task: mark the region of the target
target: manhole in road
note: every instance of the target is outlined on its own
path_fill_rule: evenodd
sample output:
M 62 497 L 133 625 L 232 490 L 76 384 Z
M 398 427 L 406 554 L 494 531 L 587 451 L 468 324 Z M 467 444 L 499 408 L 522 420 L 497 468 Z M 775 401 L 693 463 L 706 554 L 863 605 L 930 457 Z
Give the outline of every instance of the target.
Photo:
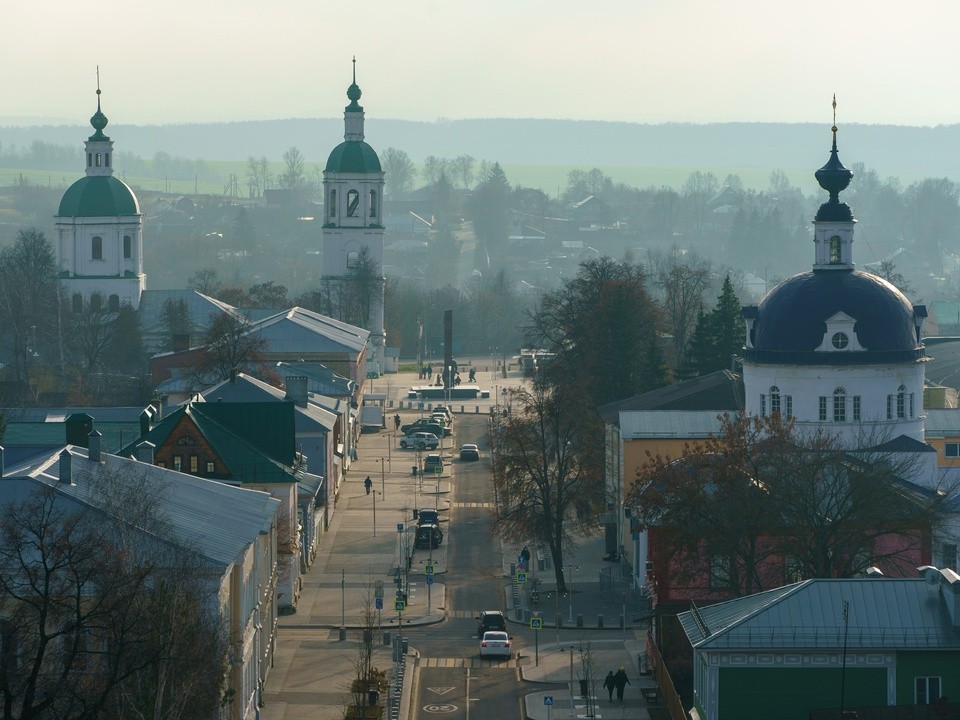
M 438 714 L 451 713 L 455 712 L 459 709 L 456 705 L 448 704 L 429 704 L 423 707 L 423 710 L 428 713 Z

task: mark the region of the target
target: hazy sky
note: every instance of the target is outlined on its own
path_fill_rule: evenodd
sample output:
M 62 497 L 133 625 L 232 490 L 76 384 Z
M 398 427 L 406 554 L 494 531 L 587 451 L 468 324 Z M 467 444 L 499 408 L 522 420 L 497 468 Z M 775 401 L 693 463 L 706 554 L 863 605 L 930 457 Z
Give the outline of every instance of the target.
M 831 93 L 838 93 L 838 121 L 926 125 L 960 122 L 957 39 L 960 5 L 956 0 L 923 0 L 910 3 L 881 0 L 736 0 L 705 2 L 698 0 L 305 0 L 96 0 L 92 1 L 36 0 L 7 4 L 2 15 L 0 118 L 48 118 L 63 122 L 86 121 L 95 106 L 95 65 L 100 64 L 104 110 L 113 123 L 139 124 L 302 117 L 336 117 L 342 113 L 354 53 L 367 117 L 433 121 L 438 118 L 515 117 L 602 119 L 650 123 L 732 121 L 829 122 Z

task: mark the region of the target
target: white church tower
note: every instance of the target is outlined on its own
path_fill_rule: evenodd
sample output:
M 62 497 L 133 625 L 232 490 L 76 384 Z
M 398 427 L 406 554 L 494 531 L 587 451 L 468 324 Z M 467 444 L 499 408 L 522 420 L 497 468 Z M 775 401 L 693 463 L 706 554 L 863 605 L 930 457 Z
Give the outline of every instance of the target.
M 855 269 L 853 250 L 855 220 L 849 206 L 839 200 L 839 194 L 848 186 L 853 174 L 839 161 L 834 121 L 832 150 L 828 161 L 814 176 L 830 198 L 821 205 L 814 220 L 814 259 L 812 270 L 790 277 L 771 290 L 758 305 L 742 308 L 747 330 L 743 369 L 746 412 L 755 415 L 781 414 L 794 420 L 799 430 L 822 431 L 838 438 L 847 449 L 875 445 L 903 436 L 922 443 L 924 438 L 923 401 L 925 350 L 922 341 L 922 325 L 927 313 L 924 305 L 913 306 L 899 290 L 881 277 Z
M 113 311 L 126 304 L 137 310 L 146 281 L 143 266 L 142 216 L 137 198 L 131 188 L 113 175 L 113 141 L 102 132 L 109 121 L 100 109 L 100 87 L 97 91 L 97 110 L 90 121 L 95 131 L 85 142 L 86 176 L 72 184 L 63 195 L 55 221 L 56 253 L 60 279 L 67 300 L 76 312 L 87 306 L 93 296 Z
M 330 153 L 324 172 L 324 208 L 322 274 L 324 279 L 341 288 L 354 269 L 371 269 L 376 279 L 370 302 L 368 327 L 371 343 L 367 359 L 367 372 L 376 376 L 383 375 L 385 346 L 383 257 L 384 229 L 382 222 L 384 175 L 377 153 L 364 140 L 364 110 L 358 103 L 362 92 L 356 83 L 354 58 L 353 82 L 346 91 L 350 103 L 344 110 L 344 141 Z

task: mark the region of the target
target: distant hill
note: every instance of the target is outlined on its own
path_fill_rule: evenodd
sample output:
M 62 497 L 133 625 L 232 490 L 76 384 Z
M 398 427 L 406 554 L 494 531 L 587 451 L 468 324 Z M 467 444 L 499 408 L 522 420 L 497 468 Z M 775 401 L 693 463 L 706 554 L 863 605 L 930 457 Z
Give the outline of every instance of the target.
M 367 139 L 377 150 L 393 146 L 404 150 L 417 162 L 429 155 L 452 157 L 466 153 L 476 158 L 512 164 L 607 166 L 614 165 L 699 168 L 722 167 L 814 169 L 825 161 L 831 144 L 828 124 L 731 123 L 698 125 L 677 123 L 650 125 L 615 122 L 531 119 L 487 119 L 422 122 L 382 119 L 367 115 Z M 176 125 L 125 125 L 113 122 L 107 130 L 121 149 L 150 159 L 157 150 L 185 158 L 212 160 L 244 160 L 251 155 L 279 160 L 286 149 L 296 145 L 310 163 L 323 163 L 328 153 L 342 138 L 342 119 L 321 118 Z M 960 125 L 925 127 L 850 124 L 841 126 L 839 140 L 843 163 L 862 162 L 884 176 L 899 176 L 907 182 L 920 177 L 960 177 Z M 89 126 L 0 126 L 0 145 L 29 145 L 35 140 L 66 145 L 79 144 L 92 132 Z

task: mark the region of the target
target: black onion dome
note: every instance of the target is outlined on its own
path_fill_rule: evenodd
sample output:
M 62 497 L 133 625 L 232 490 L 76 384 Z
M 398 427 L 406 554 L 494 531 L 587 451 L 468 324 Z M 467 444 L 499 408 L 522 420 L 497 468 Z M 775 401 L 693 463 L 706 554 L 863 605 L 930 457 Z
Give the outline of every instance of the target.
M 839 193 L 847 188 L 853 176 L 853 172 L 843 166 L 839 159 L 836 138 L 837 129 L 835 125 L 832 129 L 833 133 L 833 141 L 830 156 L 826 164 L 815 172 L 815 177 L 822 188 L 830 194 L 827 202 L 821 205 L 815 218 L 816 221 L 835 221 L 848 222 L 853 220 L 853 215 L 848 205 L 839 201 Z
M 745 351 L 747 360 L 772 363 L 824 365 L 901 362 L 923 357 L 923 347 L 917 338 L 913 306 L 897 288 L 880 277 L 860 271 L 834 271 L 820 270 L 798 274 L 777 285 L 762 301 L 757 309 L 751 334 L 753 347 Z M 836 352 L 815 351 L 823 341 L 826 330 L 826 320 L 840 311 L 857 320 L 854 329 L 859 343 L 866 351 Z

